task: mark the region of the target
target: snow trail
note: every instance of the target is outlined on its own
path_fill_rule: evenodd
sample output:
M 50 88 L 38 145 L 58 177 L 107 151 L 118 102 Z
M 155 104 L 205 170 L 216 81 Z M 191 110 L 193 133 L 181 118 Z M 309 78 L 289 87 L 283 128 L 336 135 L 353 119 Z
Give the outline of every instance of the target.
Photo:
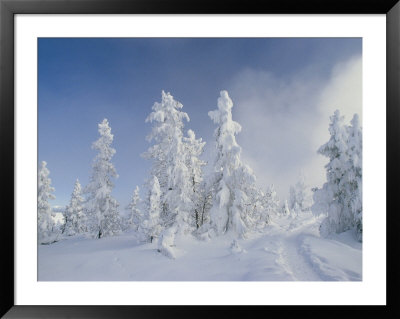
M 317 230 L 314 217 L 303 218 L 302 218 L 295 218 L 295 219 L 284 217 L 277 220 L 276 219 L 277 227 L 270 241 L 270 242 L 275 242 L 276 262 L 282 268 L 296 281 L 319 281 L 322 279 L 315 270 L 312 264 L 308 262 L 302 252 L 302 242 L 306 236 L 314 236 Z

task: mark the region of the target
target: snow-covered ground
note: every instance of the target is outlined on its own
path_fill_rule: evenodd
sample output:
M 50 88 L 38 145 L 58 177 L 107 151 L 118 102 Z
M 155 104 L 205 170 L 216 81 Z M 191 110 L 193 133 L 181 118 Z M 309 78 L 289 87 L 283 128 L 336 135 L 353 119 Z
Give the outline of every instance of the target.
M 181 237 L 176 239 L 176 259 L 170 259 L 157 252 L 157 243 L 139 243 L 133 231 L 116 237 L 103 238 L 99 240 L 80 237 L 71 237 L 53 244 L 38 246 L 38 279 L 42 281 L 294 281 L 362 281 L 362 244 L 355 240 L 352 233 L 348 232 L 326 239 L 319 236 L 318 228 L 321 221 L 310 214 L 304 214 L 300 217 L 282 217 L 274 219 L 263 233 L 253 234 L 247 239 L 240 239 L 236 242 L 228 235 L 218 237 L 208 241 L 201 241 L 192 237 Z

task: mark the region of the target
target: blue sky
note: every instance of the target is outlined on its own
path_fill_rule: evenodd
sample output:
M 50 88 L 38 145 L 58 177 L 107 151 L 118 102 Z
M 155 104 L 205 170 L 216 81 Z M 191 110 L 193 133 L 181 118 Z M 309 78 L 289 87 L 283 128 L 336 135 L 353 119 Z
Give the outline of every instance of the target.
M 260 186 L 274 183 L 281 198 L 285 198 L 289 184 L 295 183 L 299 172 L 308 173 L 311 186 L 316 186 L 324 180 L 323 160 L 318 157 L 315 147 L 325 139 L 330 115 L 334 107 L 338 107 L 350 122 L 352 112 L 361 113 L 361 66 L 362 40 L 351 38 L 265 38 L 242 39 L 236 38 L 141 38 L 108 39 L 72 38 L 39 38 L 38 46 L 38 161 L 47 161 L 56 197 L 52 205 L 64 205 L 68 203 L 75 179 L 79 178 L 84 187 L 91 173 L 91 163 L 96 153 L 90 147 L 98 137 L 97 124 L 107 117 L 114 135 L 114 147 L 117 151 L 113 161 L 119 175 L 113 193 L 124 209 L 136 185 L 142 186 L 152 164 L 140 156 L 150 145 L 145 139 L 152 125 L 144 122 L 153 104 L 161 99 L 161 90 L 169 91 L 183 105 L 191 120 L 185 126 L 185 130 L 190 129 L 207 142 L 205 158 L 212 152 L 214 125 L 206 113 L 216 108 L 220 90 L 227 89 L 234 103 L 233 116 L 244 128 L 237 138 L 243 149 L 243 160 L 255 170 Z

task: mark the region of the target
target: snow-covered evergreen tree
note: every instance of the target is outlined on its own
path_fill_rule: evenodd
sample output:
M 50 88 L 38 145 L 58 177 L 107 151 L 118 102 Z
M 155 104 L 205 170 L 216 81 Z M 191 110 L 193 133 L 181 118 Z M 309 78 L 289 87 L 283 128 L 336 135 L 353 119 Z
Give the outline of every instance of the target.
M 162 230 L 162 226 L 160 214 L 161 214 L 161 201 L 160 203 L 161 195 L 161 191 L 159 183 L 157 177 L 153 176 L 149 184 L 149 192 L 147 200 L 147 214 L 146 219 L 142 222 L 141 227 L 145 233 L 147 241 L 148 240 L 152 243 L 154 239 L 158 238 Z
M 90 231 L 95 238 L 101 238 L 107 236 L 111 236 L 120 233 L 121 229 L 121 219 L 119 215 L 118 208 L 119 204 L 111 194 L 114 185 L 111 178 L 117 178 L 117 174 L 114 165 L 110 162 L 115 153 L 115 149 L 111 147 L 113 140 L 113 134 L 106 118 L 98 126 L 98 131 L 100 135 L 99 139 L 93 143 L 92 148 L 98 151 L 92 165 L 93 169 L 89 184 L 85 187 L 85 193 L 88 195 L 85 207 L 90 221 Z
M 348 204 L 354 217 L 354 222 L 356 229 L 357 238 L 362 242 L 362 129 L 359 122 L 359 118 L 357 114 L 354 114 L 351 124 L 348 128 L 348 134 L 349 138 L 348 147 L 348 151 L 350 166 L 347 177 L 348 182 L 347 187 L 347 192 Z
M 289 208 L 293 213 L 297 215 L 300 213 L 310 211 L 312 204 L 312 195 L 311 190 L 306 184 L 304 175 L 301 174 L 296 184 L 290 187 L 289 196 Z
M 312 210 L 314 214 L 327 214 L 326 219 L 321 223 L 320 231 L 322 236 L 326 236 L 331 233 L 340 233 L 356 227 L 358 236 L 361 239 L 362 227 L 362 204 L 361 200 L 362 162 L 361 151 L 362 147 L 361 140 L 361 129 L 358 122 L 358 115 L 354 116 L 351 127 L 343 125 L 344 118 L 340 115 L 339 111 L 335 111 L 330 123 L 329 130 L 331 136 L 329 141 L 320 147 L 319 153 L 329 158 L 329 162 L 325 167 L 327 171 L 327 182 L 323 185 L 321 189 L 316 189 L 314 193 L 314 203 Z
M 170 243 L 175 241 L 176 234 L 186 234 L 195 228 L 191 219 L 193 211 L 193 191 L 190 172 L 188 165 L 187 145 L 183 141 L 183 120 L 189 121 L 189 117 L 186 113 L 181 111 L 183 106 L 180 102 L 176 101 L 170 93 L 166 93 L 162 90 L 162 98 L 161 103 L 156 102 L 152 107 L 152 111 L 145 122 L 153 122 L 152 131 L 147 138 L 149 142 L 154 141 L 155 144 L 150 147 L 147 152 L 143 154 L 145 158 L 153 159 L 152 176 L 156 176 L 159 182 L 161 191 L 161 225 L 163 230 L 159 237 L 159 251 L 168 256 L 172 256 L 173 254 Z
M 204 220 L 203 212 L 204 210 L 204 204 L 202 201 L 205 195 L 204 193 L 204 189 L 202 189 L 203 174 L 202 170 L 206 163 L 200 159 L 201 154 L 202 155 L 205 142 L 202 142 L 202 139 L 196 139 L 195 134 L 192 130 L 188 130 L 188 137 L 183 138 L 185 150 L 186 158 L 186 166 L 187 166 L 189 175 L 191 192 L 190 193 L 191 206 L 191 211 L 193 223 L 194 227 L 199 228 L 203 224 Z
M 128 229 L 134 229 L 135 231 L 139 231 L 140 226 L 143 221 L 143 216 L 142 212 L 139 207 L 141 200 L 139 194 L 139 188 L 137 185 L 134 191 L 130 202 L 127 207 L 128 213 L 127 220 L 126 218 L 125 228 Z
M 331 136 L 329 141 L 318 149 L 318 153 L 323 155 L 329 158 L 329 163 L 325 166 L 327 173 L 327 182 L 319 189 L 315 190 L 313 197 L 314 203 L 312 210 L 314 214 L 328 214 L 328 216 L 321 225 L 321 235 L 325 236 L 332 232 L 340 232 L 344 231 L 347 223 L 344 220 L 344 208 L 343 197 L 339 185 L 343 178 L 344 173 L 347 160 L 347 133 L 344 126 L 344 117 L 340 116 L 340 112 L 336 110 L 333 116 L 330 117 L 329 131 Z
M 241 130 L 240 124 L 232 120 L 232 111 L 233 103 L 229 96 L 227 91 L 221 91 L 218 101 L 218 109 L 207 113 L 210 117 L 218 126 L 215 131 L 216 145 L 216 156 L 213 174 L 211 177 L 214 191 L 213 198 L 213 204 L 210 210 L 210 228 L 209 233 L 212 237 L 213 234 L 220 235 L 229 231 L 233 231 L 237 236 L 244 236 L 248 229 L 253 226 L 253 220 L 248 210 L 251 205 L 254 196 L 253 191 L 255 188 L 255 176 L 250 168 L 242 163 L 240 158 L 241 148 L 237 143 L 235 137 Z
M 246 192 L 248 195 L 248 200 L 246 204 L 246 209 L 245 218 L 246 224 L 249 228 L 259 230 L 263 230 L 266 225 L 270 222 L 271 213 L 276 211 L 271 207 L 274 207 L 274 203 L 275 198 L 272 198 L 268 192 L 264 193 L 260 188 L 255 187 L 255 184 L 248 184 Z
M 200 228 L 198 230 L 198 234 L 205 235 L 204 232 L 204 227 L 208 228 L 210 220 L 209 213 L 209 212 L 212 206 L 213 200 L 213 190 L 211 182 L 210 184 L 210 179 L 205 178 L 201 184 L 199 188 L 200 190 L 199 203 L 198 208 L 199 206 L 199 224 Z
M 289 201 L 285 200 L 283 205 L 282 207 L 281 214 L 284 216 L 289 216 L 291 215 L 291 211 L 290 211 L 288 202 Z
M 55 189 L 51 186 L 51 180 L 49 177 L 50 172 L 47 167 L 47 163 L 45 161 L 41 161 L 41 166 L 38 173 L 38 210 L 37 214 L 38 222 L 37 226 L 38 236 L 38 243 L 41 244 L 49 243 L 54 241 L 55 235 L 55 224 L 53 218 L 54 214 L 48 201 L 56 198 L 53 194 Z
M 267 187 L 264 197 L 264 202 L 263 206 L 264 206 L 268 216 L 271 216 L 279 214 L 280 210 L 280 200 L 278 196 L 274 185 L 272 184 Z
M 191 197 L 192 193 L 190 174 L 187 164 L 186 148 L 183 142 L 183 120 L 189 121 L 189 117 L 186 113 L 181 111 L 183 106 L 180 102 L 176 101 L 170 93 L 166 93 L 162 90 L 162 99 L 161 103 L 156 102 L 152 108 L 153 112 L 147 117 L 146 122 L 152 122 L 153 126 L 152 131 L 147 140 L 156 142 L 144 155 L 145 157 L 153 160 L 152 175 L 157 177 L 160 185 L 161 193 L 161 216 L 163 229 L 173 227 L 173 231 L 168 232 L 174 234 L 177 232 L 186 233 L 191 229 L 190 216 L 192 205 Z
M 64 222 L 65 222 L 63 227 L 62 232 L 67 235 L 73 235 L 86 232 L 87 230 L 87 219 L 83 209 L 84 200 L 82 196 L 82 192 L 81 185 L 78 178 L 75 183 L 74 187 L 69 204 L 64 211 Z

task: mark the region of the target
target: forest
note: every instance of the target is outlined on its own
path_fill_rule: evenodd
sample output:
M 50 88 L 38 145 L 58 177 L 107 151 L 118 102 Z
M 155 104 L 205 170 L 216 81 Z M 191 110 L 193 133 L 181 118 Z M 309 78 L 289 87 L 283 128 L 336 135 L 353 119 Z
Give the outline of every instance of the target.
M 272 181 L 266 190 L 259 186 L 254 171 L 241 159 L 242 150 L 236 138 L 243 128 L 232 117 L 233 102 L 226 91 L 221 91 L 217 103 L 217 108 L 207 113 L 215 126 L 213 162 L 207 162 L 202 159 L 205 143 L 193 130 L 186 128 L 190 119 L 182 104 L 169 93 L 162 91 L 160 102 L 155 102 L 145 121 L 152 127 L 147 139 L 150 147 L 140 155 L 151 162 L 151 169 L 143 185 L 132 185 L 131 201 L 122 206 L 113 196 L 113 188 L 118 179 L 117 170 L 112 161 L 116 151 L 112 146 L 114 138 L 107 118 L 98 124 L 98 138 L 91 146 L 97 153 L 93 160 L 89 184 L 82 186 L 77 178 L 68 204 L 62 211 L 62 219 L 55 218 L 56 214 L 51 205 L 51 200 L 55 198 L 50 176 L 51 163 L 42 160 L 38 173 L 38 198 L 37 223 L 39 258 L 51 258 L 51 254 L 67 243 L 101 242 L 109 238 L 134 238 L 135 246 L 149 247 L 157 257 L 177 261 L 188 251 L 200 245 L 228 248 L 232 254 L 245 254 L 256 247 L 275 255 L 274 263 L 292 277 L 277 276 L 277 280 L 361 280 L 361 273 L 362 211 L 362 130 L 359 118 L 355 113 L 348 125 L 338 109 L 331 115 L 329 127 L 330 139 L 315 151 L 329 160 L 326 166 L 326 181 L 320 188 L 307 185 L 306 176 L 299 174 L 298 182 L 290 187 L 288 198 L 279 198 Z M 320 256 L 325 249 L 332 249 L 332 255 L 343 253 L 343 257 L 354 253 L 358 259 L 353 269 L 342 276 L 323 267 L 324 259 Z M 315 268 L 315 263 L 320 266 L 319 276 L 298 276 L 310 270 L 289 268 L 298 258 L 309 257 L 310 268 Z M 345 238 L 346 248 L 340 249 L 336 244 L 338 238 Z M 212 250 L 203 249 L 198 256 L 212 255 Z M 313 237 L 304 238 L 306 231 L 312 231 Z M 296 231 L 296 237 L 287 236 L 292 231 Z M 239 276 L 240 280 L 256 280 Z M 140 188 L 146 196 L 140 197 Z M 316 238 L 325 243 L 322 247 Z M 279 236 L 289 239 L 282 241 Z

